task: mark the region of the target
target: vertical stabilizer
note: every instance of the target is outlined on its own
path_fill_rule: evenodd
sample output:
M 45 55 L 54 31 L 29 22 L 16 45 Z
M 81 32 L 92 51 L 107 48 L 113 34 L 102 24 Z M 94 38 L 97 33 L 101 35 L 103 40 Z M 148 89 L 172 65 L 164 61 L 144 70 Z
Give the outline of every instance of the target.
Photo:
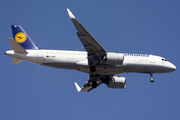
M 38 48 L 33 41 L 23 29 L 20 25 L 11 25 L 12 29 L 13 37 L 16 42 L 17 43 L 23 47 L 25 49 L 38 49 Z

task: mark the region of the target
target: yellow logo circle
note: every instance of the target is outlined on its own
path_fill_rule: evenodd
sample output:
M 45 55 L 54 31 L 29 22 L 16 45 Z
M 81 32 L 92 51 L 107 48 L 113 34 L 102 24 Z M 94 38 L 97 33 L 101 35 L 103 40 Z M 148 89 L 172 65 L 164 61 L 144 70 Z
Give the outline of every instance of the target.
M 21 32 L 20 32 L 16 34 L 15 37 L 15 41 L 18 43 L 24 43 L 25 42 L 27 38 L 26 34 L 25 34 Z

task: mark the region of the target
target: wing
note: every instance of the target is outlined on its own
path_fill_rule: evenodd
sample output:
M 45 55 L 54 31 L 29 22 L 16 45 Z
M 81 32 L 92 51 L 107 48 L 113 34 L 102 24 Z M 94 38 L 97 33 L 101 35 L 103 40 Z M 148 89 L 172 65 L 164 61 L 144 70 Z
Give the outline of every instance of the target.
M 90 78 L 89 76 L 89 81 L 85 83 L 85 84 L 81 89 L 79 86 L 76 82 L 74 83 L 76 87 L 78 92 L 89 92 L 103 83 L 106 84 L 107 84 L 108 79 L 109 81 L 110 75 L 97 75 L 89 74 Z
M 93 37 L 84 27 L 75 17 L 69 9 L 67 9 L 69 15 L 72 21 L 78 32 L 77 31 L 77 35 L 78 37 L 76 38 L 80 39 L 81 42 L 88 53 L 88 63 L 89 65 L 93 64 L 94 58 L 96 57 L 100 57 L 105 55 L 106 54 L 106 50 L 96 41 Z
M 84 27 L 75 17 L 69 9 L 67 9 L 69 16 L 71 19 L 78 32 L 76 33 L 78 37 L 76 38 L 80 39 L 81 43 L 83 44 L 84 48 L 88 53 L 88 65 L 91 66 L 95 65 L 96 64 L 103 64 L 103 61 L 101 60 L 107 53 L 106 51 L 93 37 Z M 104 75 L 95 75 L 90 73 L 89 76 L 89 81 L 85 83 L 85 84 L 81 89 L 79 86 L 76 82 L 74 83 L 76 87 L 78 92 L 88 92 L 92 90 L 103 83 L 107 84 L 106 83 L 107 79 L 109 79 L 110 75 L 102 76 Z
M 89 76 L 89 81 L 85 83 L 85 84 L 81 89 L 79 86 L 76 82 L 74 83 L 78 92 L 89 92 L 103 83 L 107 85 L 108 85 L 108 82 L 111 76 L 114 76 L 112 75 L 101 75 L 97 74 L 99 75 L 95 74 L 97 75 L 89 74 L 90 78 Z
M 74 83 L 76 87 L 78 92 L 89 92 L 94 89 L 92 86 L 92 82 L 87 82 L 81 89 L 79 86 L 76 82 Z M 97 81 L 97 86 L 98 86 L 102 84 L 102 81 Z

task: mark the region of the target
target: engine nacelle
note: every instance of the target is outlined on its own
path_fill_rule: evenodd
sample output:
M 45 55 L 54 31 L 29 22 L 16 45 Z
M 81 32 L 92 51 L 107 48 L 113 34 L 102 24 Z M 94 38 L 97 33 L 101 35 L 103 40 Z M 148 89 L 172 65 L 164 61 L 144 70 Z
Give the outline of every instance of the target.
M 109 85 L 107 87 L 111 88 L 120 89 L 124 89 L 126 86 L 126 78 L 125 77 L 121 77 L 113 76 L 114 77 L 110 77 L 109 80 Z
M 124 60 L 124 54 L 118 53 L 107 53 L 107 54 L 103 59 L 108 63 L 114 65 L 122 65 Z

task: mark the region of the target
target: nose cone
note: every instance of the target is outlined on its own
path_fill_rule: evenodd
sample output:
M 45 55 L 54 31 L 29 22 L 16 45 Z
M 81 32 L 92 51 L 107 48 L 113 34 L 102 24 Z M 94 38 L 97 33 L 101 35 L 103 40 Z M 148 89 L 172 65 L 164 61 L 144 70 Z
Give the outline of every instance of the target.
M 176 66 L 172 64 L 171 67 L 172 72 L 176 70 Z
M 171 72 L 175 71 L 176 70 L 176 66 L 173 64 L 169 62 L 168 67 L 168 71 Z

